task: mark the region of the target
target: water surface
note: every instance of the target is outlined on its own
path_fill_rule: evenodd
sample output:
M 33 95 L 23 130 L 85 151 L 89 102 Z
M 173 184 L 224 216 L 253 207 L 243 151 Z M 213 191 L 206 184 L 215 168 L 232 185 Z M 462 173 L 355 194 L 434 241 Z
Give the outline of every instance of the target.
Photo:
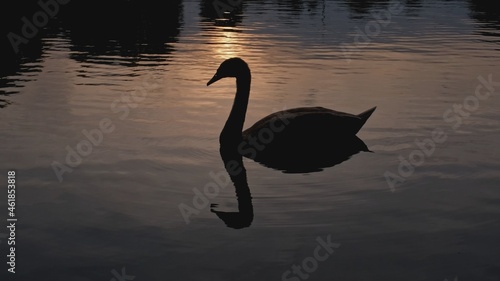
M 320 237 L 341 245 L 308 276 L 308 280 L 454 280 L 500 280 L 500 196 L 499 185 L 500 85 L 488 98 L 473 100 L 481 77 L 500 82 L 500 16 L 488 1 L 405 1 L 384 25 L 372 22 L 376 15 L 390 11 L 392 3 L 381 1 L 249 1 L 233 11 L 238 15 L 234 26 L 217 26 L 212 1 L 185 1 L 173 1 L 168 11 L 151 3 L 119 2 L 110 5 L 72 3 L 62 7 L 57 16 L 16 55 L 9 46 L 2 50 L 9 59 L 0 75 L 0 144 L 2 180 L 8 169 L 16 169 L 18 183 L 17 280 L 109 280 L 123 269 L 140 280 L 282 280 L 283 273 L 312 256 Z M 358 135 L 374 153 L 361 152 L 345 162 L 317 173 L 287 174 L 244 159 L 255 217 L 249 227 L 237 230 L 228 227 L 206 206 L 186 222 L 178 208 L 182 203 L 193 207 L 194 188 L 202 191 L 205 185 L 215 180 L 209 174 L 226 174 L 219 152 L 218 136 L 228 115 L 235 94 L 235 81 L 228 78 L 206 88 L 207 82 L 223 60 L 237 55 L 247 61 L 252 71 L 252 87 L 245 128 L 270 113 L 283 109 L 306 106 L 320 106 L 357 114 L 373 106 L 379 107 Z M 82 131 L 95 132 L 103 121 L 112 128 L 82 161 L 58 178 L 53 169 L 54 163 L 67 164 L 67 153 L 87 138 Z M 420 148 L 415 143 L 432 137 L 437 128 L 447 135 L 410 175 L 401 177 L 397 166 Z M 229 185 L 208 201 L 222 211 L 238 211 L 234 187 Z M 442 116 L 465 102 L 468 109 L 459 126 L 455 115 Z M 20 16 L 33 13 L 20 7 L 19 17 L 13 16 L 9 30 L 21 30 Z M 373 35 L 362 41 L 358 32 L 372 25 Z M 402 178 L 391 188 L 385 176 L 389 172 Z M 0 206 L 6 210 L 6 198 L 3 194 Z M 0 250 L 6 254 L 7 244 L 1 243 Z M 7 275 L 4 262 L 1 275 Z

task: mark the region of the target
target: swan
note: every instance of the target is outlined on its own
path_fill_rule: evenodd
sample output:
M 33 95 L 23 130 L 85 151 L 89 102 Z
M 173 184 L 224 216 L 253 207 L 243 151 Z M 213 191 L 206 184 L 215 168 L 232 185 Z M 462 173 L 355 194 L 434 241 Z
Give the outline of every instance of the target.
M 221 149 L 236 149 L 241 155 L 265 164 L 279 159 L 281 163 L 291 160 L 326 155 L 330 153 L 339 153 L 337 147 L 341 147 L 351 143 L 357 133 L 376 109 L 375 107 L 356 115 L 321 107 L 303 107 L 284 110 L 273 113 L 263 118 L 247 129 L 243 130 L 250 92 L 251 80 L 251 72 L 247 63 L 242 58 L 230 58 L 221 63 L 214 76 L 207 82 L 208 86 L 223 78 L 230 77 L 236 78 L 237 89 L 233 104 L 228 118 L 219 137 Z M 362 150 L 369 151 L 365 146 Z

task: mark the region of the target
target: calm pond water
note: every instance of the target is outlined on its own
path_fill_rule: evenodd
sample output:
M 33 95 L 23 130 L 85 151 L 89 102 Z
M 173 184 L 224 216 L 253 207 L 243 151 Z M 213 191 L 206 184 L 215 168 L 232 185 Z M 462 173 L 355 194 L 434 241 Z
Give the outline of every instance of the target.
M 3 34 L 0 85 L 0 167 L 2 184 L 6 186 L 8 170 L 17 171 L 16 275 L 7 272 L 7 229 L 0 230 L 2 262 L 0 275 L 22 280 L 69 280 L 73 281 L 144 280 L 423 280 L 500 280 L 500 158 L 498 146 L 500 139 L 500 16 L 492 1 L 471 0 L 443 1 L 246 1 L 240 7 L 222 6 L 236 14 L 233 22 L 221 27 L 212 1 L 172 1 L 167 9 L 150 1 L 115 1 L 105 5 L 96 1 L 61 4 L 56 16 L 27 43 L 19 43 L 18 55 Z M 250 226 L 240 229 L 229 228 L 211 209 L 237 213 L 238 203 L 232 183 L 204 200 L 204 187 L 228 178 L 219 151 L 218 137 L 229 113 L 235 90 L 234 79 L 225 79 L 207 88 L 206 84 L 223 60 L 237 56 L 246 60 L 252 71 L 252 86 L 245 129 L 272 111 L 305 106 L 320 106 L 357 114 L 374 106 L 378 108 L 358 135 L 374 153 L 360 152 L 341 164 L 313 173 L 284 173 L 244 159 L 253 212 Z M 29 18 L 41 7 L 26 4 L 13 10 L 2 30 L 22 35 L 22 16 Z M 4 223 L 7 217 L 7 192 L 0 195 L 0 217 Z M 193 213 L 183 216 L 181 210 L 190 209 Z

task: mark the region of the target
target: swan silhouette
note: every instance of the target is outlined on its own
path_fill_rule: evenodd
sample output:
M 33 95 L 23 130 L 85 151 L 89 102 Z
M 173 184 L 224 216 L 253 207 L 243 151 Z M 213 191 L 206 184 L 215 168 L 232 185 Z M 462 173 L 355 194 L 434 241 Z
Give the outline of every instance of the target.
M 246 62 L 240 58 L 231 58 L 226 60 L 220 65 L 212 79 L 208 81 L 207 86 L 223 78 L 230 77 L 236 78 L 237 92 L 229 116 L 220 135 L 219 140 L 221 147 L 231 147 L 236 150 L 243 156 L 250 158 L 267 166 L 277 169 L 290 172 L 307 172 L 320 170 L 321 167 L 332 166 L 339 163 L 338 159 L 349 158 L 352 154 L 362 151 L 369 151 L 366 146 L 356 135 L 377 107 L 374 107 L 358 115 L 341 112 L 321 107 L 301 107 L 275 112 L 265 117 L 243 132 L 243 128 L 249 99 L 251 80 L 251 71 Z M 304 171 L 300 164 L 308 160 L 321 164 L 317 167 L 306 166 Z M 338 151 L 338 146 L 344 147 L 347 145 L 354 148 L 348 151 Z M 330 164 L 329 160 L 333 154 L 335 161 Z M 318 157 L 324 157 L 324 161 L 318 161 Z

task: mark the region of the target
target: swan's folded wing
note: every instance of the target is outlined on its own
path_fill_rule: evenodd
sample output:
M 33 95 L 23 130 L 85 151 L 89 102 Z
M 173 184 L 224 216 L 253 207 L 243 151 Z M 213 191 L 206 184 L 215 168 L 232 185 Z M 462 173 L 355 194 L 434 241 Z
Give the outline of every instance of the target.
M 362 119 L 355 115 L 324 108 L 320 107 L 305 107 L 301 108 L 297 108 L 276 112 L 265 117 L 243 132 L 243 136 L 256 135 L 262 130 L 266 128 L 274 131 L 278 130 L 288 137 L 296 137 L 296 135 L 309 135 L 312 137 L 320 136 L 324 134 L 334 134 L 340 136 L 345 134 L 350 135 L 355 134 L 363 123 Z

